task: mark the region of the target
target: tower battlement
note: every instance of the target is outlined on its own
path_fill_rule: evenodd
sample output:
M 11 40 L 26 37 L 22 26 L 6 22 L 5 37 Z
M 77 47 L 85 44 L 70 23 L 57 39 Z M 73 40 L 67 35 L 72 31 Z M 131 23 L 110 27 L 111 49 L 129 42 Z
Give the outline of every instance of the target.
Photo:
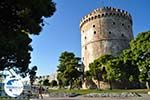
M 130 13 L 127 12 L 127 11 L 115 8 L 109 7 L 102 7 L 104 8 L 100 8 L 96 9 L 92 12 L 82 18 L 80 22 L 80 27 L 81 29 L 83 25 L 88 22 L 92 20 L 99 19 L 97 18 L 107 17 L 111 16 L 120 17 L 130 20 L 130 21 L 132 25 L 132 18 L 130 14 Z

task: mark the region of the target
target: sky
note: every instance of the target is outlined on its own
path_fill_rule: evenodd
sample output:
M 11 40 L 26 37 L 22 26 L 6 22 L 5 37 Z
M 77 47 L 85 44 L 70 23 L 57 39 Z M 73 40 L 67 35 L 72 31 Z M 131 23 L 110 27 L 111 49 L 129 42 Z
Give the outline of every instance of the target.
M 109 6 L 117 8 L 122 9 L 129 12 L 132 16 L 133 24 L 133 33 L 135 38 L 137 34 L 138 33 L 149 30 L 150 28 L 150 0 L 53 0 L 56 4 L 56 11 L 52 17 L 48 18 L 45 19 L 45 25 L 40 33 L 40 35 L 36 36 L 31 36 L 33 41 L 32 42 L 33 51 L 31 54 L 31 62 L 30 67 L 34 66 L 35 64 L 38 68 L 37 75 L 40 76 L 45 75 L 49 75 L 52 73 L 56 72 L 59 61 L 58 61 L 61 54 L 63 51 L 73 52 L 76 56 L 81 57 L 81 41 L 80 30 L 79 26 L 81 18 L 83 17 L 94 10 L 94 9 L 99 8 L 106 6 Z

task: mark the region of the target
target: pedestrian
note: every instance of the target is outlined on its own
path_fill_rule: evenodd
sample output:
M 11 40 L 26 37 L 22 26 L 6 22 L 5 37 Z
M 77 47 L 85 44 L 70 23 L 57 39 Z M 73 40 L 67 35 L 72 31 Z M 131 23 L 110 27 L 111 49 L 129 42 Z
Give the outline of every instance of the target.
M 39 99 L 41 96 L 41 99 L 43 99 L 43 95 L 42 97 L 43 91 L 43 87 L 41 85 L 39 88 Z
M 32 94 L 31 90 L 28 90 L 27 98 L 30 99 L 30 98 L 32 95 Z

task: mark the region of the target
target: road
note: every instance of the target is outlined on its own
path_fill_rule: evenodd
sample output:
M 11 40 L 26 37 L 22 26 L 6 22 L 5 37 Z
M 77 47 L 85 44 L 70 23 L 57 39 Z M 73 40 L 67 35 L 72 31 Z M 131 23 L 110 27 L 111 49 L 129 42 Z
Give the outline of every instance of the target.
M 140 93 L 141 97 L 103 97 L 95 98 L 89 97 L 91 98 L 85 97 L 79 97 L 81 96 L 75 97 L 52 97 L 44 96 L 44 99 L 29 99 L 32 100 L 150 100 L 150 95 L 145 94 L 141 94 Z

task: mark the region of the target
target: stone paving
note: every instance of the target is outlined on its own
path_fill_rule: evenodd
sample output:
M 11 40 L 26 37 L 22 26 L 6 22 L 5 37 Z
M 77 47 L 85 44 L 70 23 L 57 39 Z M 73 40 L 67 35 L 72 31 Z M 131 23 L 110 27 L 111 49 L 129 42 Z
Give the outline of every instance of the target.
M 141 94 L 140 93 L 141 97 L 100 97 L 96 98 L 90 97 L 79 97 L 81 96 L 75 97 L 52 97 L 44 96 L 43 95 L 44 99 L 29 99 L 32 100 L 150 100 L 150 95 L 146 94 Z

